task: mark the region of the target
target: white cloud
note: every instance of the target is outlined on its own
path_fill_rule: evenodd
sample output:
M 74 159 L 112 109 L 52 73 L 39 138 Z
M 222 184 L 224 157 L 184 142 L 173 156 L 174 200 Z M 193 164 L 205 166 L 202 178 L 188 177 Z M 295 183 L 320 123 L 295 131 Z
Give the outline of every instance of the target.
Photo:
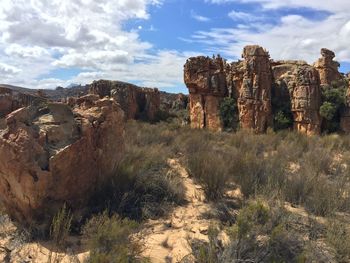
M 2 82 L 29 87 L 49 87 L 53 88 L 59 85 L 65 86 L 72 82 L 87 83 L 97 78 L 105 78 L 129 81 L 139 80 L 140 83 L 156 83 L 172 86 L 182 82 L 182 71 L 185 58 L 183 54 L 171 51 L 158 51 L 154 49 L 152 44 L 141 40 L 138 31 L 142 29 L 142 24 L 135 30 L 126 31 L 122 25 L 129 19 L 147 20 L 150 16 L 148 10 L 152 6 L 158 6 L 162 5 L 162 0 L 33 0 L 2 0 L 0 7 L 0 51 L 0 74 L 2 78 Z M 50 72 L 59 68 L 77 68 L 83 70 L 83 72 L 67 80 L 42 77 L 51 76 Z M 151 31 L 156 29 L 152 26 Z
M 247 22 L 251 22 L 253 21 L 260 20 L 258 19 L 260 18 L 255 15 L 244 12 L 232 10 L 228 15 L 231 19 L 236 20 L 243 20 Z
M 14 75 L 20 72 L 21 70 L 13 66 L 3 63 L 0 62 L 0 73 L 6 76 L 13 75 Z
M 245 24 L 241 25 L 235 25 L 231 28 L 212 28 L 206 31 L 199 31 L 194 33 L 191 39 L 194 42 L 199 42 L 206 45 L 208 52 L 219 53 L 232 59 L 238 59 L 244 46 L 250 44 L 258 44 L 268 49 L 273 59 L 298 59 L 305 60 L 312 64 L 320 55 L 320 49 L 324 47 L 334 50 L 337 56 L 336 59 L 342 62 L 350 62 L 350 52 L 348 43 L 350 42 L 350 6 L 347 0 L 343 0 L 325 1 L 313 0 L 306 1 L 302 0 L 288 0 L 284 1 L 276 0 L 205 0 L 215 4 L 222 4 L 230 2 L 251 3 L 261 4 L 263 11 L 263 16 L 258 16 L 259 22 L 253 20 L 252 14 L 234 11 L 230 13 L 230 17 Z M 280 17 L 279 22 L 273 24 L 268 22 L 269 12 L 273 9 L 286 8 L 309 8 L 317 10 L 328 11 L 322 19 L 314 19 L 294 14 L 292 10 L 290 14 Z M 273 10 L 274 15 L 278 14 L 278 10 Z
M 196 12 L 192 10 L 191 13 L 191 17 L 196 20 L 200 22 L 209 22 L 211 19 L 207 17 L 197 14 Z

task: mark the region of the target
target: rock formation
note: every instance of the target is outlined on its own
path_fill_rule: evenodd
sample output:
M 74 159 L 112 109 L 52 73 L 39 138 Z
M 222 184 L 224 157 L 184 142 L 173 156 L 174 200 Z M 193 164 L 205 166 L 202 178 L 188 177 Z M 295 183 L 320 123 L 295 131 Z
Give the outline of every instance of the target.
M 320 77 L 320 84 L 323 85 L 330 85 L 335 81 L 342 79 L 342 75 L 339 73 L 338 69 L 340 65 L 339 63 L 333 60 L 335 56 L 335 54 L 333 51 L 323 48 L 322 47 L 321 52 L 322 57 L 314 64 L 314 67 L 318 70 Z
M 6 129 L 0 130 L 0 196 L 9 214 L 19 222 L 38 225 L 49 222 L 53 214 L 66 202 L 69 207 L 75 209 L 83 208 L 98 186 L 110 176 L 114 174 L 116 166 L 123 153 L 124 113 L 112 99 L 101 99 L 97 96 L 91 95 L 80 98 L 73 110 L 66 104 L 58 103 L 47 103 L 21 108 L 6 116 Z
M 226 96 L 227 92 L 225 69 L 225 61 L 219 56 L 212 59 L 208 57 L 204 57 L 199 57 L 188 59 L 184 67 L 184 79 L 190 93 L 189 97 L 191 126 L 193 128 L 203 128 L 205 127 L 213 131 L 218 131 L 222 129 L 222 125 L 219 113 L 219 106 L 222 98 Z
M 321 93 L 319 77 L 317 70 L 303 61 L 278 61 L 273 63 L 272 69 L 275 82 L 274 86 L 276 99 L 286 104 L 290 104 L 293 115 L 294 123 L 294 129 L 300 132 L 308 134 L 319 134 L 321 130 L 321 118 L 319 111 L 321 104 Z
M 24 107 L 35 104 L 45 101 L 45 99 L 41 97 L 28 94 L 20 92 L 14 91 L 12 89 L 4 87 L 0 87 L 0 118 L 4 117 L 11 112 L 22 107 Z
M 239 113 L 239 126 L 244 129 L 251 129 L 258 133 L 262 133 L 273 124 L 274 112 L 278 112 L 272 102 L 289 107 L 289 114 L 293 115 L 294 129 L 307 134 L 317 134 L 321 132 L 322 119 L 319 113 L 321 102 L 321 85 L 329 85 L 334 81 L 344 79 L 338 71 L 339 64 L 333 60 L 334 53 L 326 49 L 321 50 L 322 57 L 312 66 L 303 61 L 276 61 L 270 60 L 268 52 L 261 47 L 254 45 L 245 47 L 243 51 L 243 61 L 227 63 L 220 57 L 211 58 L 202 56 L 189 58 L 184 66 L 184 79 L 190 94 L 190 107 L 191 127 L 196 128 L 208 128 L 212 130 L 222 130 L 219 112 L 220 101 L 225 97 L 230 97 L 237 101 Z M 344 122 L 347 117 L 345 113 Z
M 264 49 L 258 46 L 245 46 L 243 53 L 244 62 L 243 65 L 243 72 L 244 70 L 242 85 L 239 91 L 238 105 L 241 129 L 251 129 L 258 133 L 265 132 L 272 120 L 271 99 L 272 75 L 269 54 Z
M 100 80 L 98 81 L 94 81 L 90 86 L 90 93 L 98 95 L 102 98 L 107 96 L 113 98 L 120 104 L 126 115 L 126 119 L 146 119 L 152 121 L 156 120 L 157 114 L 160 109 L 160 94 L 158 89 L 146 88 L 140 88 L 134 85 L 127 83 L 116 81 Z

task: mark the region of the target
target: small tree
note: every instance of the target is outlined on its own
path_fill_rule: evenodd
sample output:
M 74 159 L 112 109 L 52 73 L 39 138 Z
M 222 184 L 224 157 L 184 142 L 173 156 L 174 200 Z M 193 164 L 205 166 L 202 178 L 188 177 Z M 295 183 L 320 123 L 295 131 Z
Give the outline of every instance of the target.
M 220 105 L 220 116 L 223 123 L 224 128 L 226 129 L 230 129 L 237 130 L 239 123 L 238 109 L 236 101 L 234 98 L 227 97 L 225 98 L 224 98 Z
M 336 132 L 340 127 L 340 121 L 341 113 L 345 106 L 346 100 L 346 90 L 348 85 L 346 81 L 334 81 L 331 86 L 325 85 L 322 88 L 322 104 L 320 108 L 320 114 L 324 119 L 323 123 L 323 127 L 322 127 L 325 132 Z

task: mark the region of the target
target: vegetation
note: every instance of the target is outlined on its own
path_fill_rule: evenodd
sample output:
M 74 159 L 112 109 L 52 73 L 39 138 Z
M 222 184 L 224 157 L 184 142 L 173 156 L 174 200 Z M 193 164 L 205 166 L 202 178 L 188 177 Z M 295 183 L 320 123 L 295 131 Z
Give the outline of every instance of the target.
M 69 209 L 65 206 L 67 205 L 65 203 L 63 206 L 57 213 L 52 220 L 52 223 L 50 229 L 50 236 L 57 246 L 61 246 L 65 244 L 68 236 L 70 232 L 72 220 L 72 216 Z
M 234 98 L 226 97 L 225 97 L 221 103 L 220 106 L 220 114 L 221 120 L 225 129 L 230 130 L 237 130 L 239 126 L 239 118 L 238 111 L 237 102 Z
M 276 96 L 276 94 L 272 94 L 272 100 L 273 120 L 273 127 L 275 131 L 283 130 L 292 128 L 293 124 L 293 117 L 291 109 L 291 102 L 287 85 L 284 82 L 280 83 L 280 87 L 278 88 L 283 94 L 284 95 Z M 272 93 L 276 93 L 277 92 L 276 87 L 272 88 Z
M 346 92 L 348 85 L 345 80 L 340 80 L 342 81 L 337 81 L 333 82 L 331 86 L 324 85 L 322 88 L 322 104 L 320 108 L 320 115 L 325 119 L 323 125 L 323 131 L 327 132 L 327 133 L 339 131 L 340 118 L 342 110 L 344 110 L 345 105 L 346 101 Z
M 102 214 L 95 216 L 86 223 L 83 229 L 83 233 L 88 239 L 88 245 L 90 252 L 89 262 L 94 263 L 122 263 L 145 262 L 147 261 L 140 256 L 141 249 L 136 243 L 132 242 L 130 236 L 137 229 L 138 225 L 135 221 L 131 221 L 127 219 L 122 219 L 116 215 L 109 216 L 107 212 L 102 213 Z
M 169 160 L 175 159 L 185 166 L 191 177 L 203 187 L 207 201 L 217 210 L 217 216 L 205 215 L 208 219 L 220 220 L 220 224 L 213 224 L 208 230 L 208 242 L 192 243 L 193 255 L 197 262 L 238 262 L 346 262 L 350 261 L 349 232 L 350 198 L 349 194 L 350 170 L 350 136 L 341 135 L 307 136 L 287 131 L 271 132 L 261 135 L 256 135 L 243 130 L 233 133 L 214 133 L 204 130 L 194 130 L 182 125 L 174 119 L 173 122 L 162 122 L 155 124 L 134 121 L 128 122 L 125 135 L 126 153 L 116 169 L 116 175 L 95 195 L 90 204 L 91 216 L 83 228 L 82 233 L 87 240 L 91 255 L 90 262 L 141 262 L 146 260 L 141 257 L 140 244 L 133 239 L 133 235 L 145 219 L 162 217 L 172 212 L 173 207 L 184 204 L 184 187 L 177 171 L 170 165 Z M 54 218 L 51 229 L 51 236 L 57 244 L 63 244 L 69 232 L 71 219 L 69 210 L 65 205 Z M 241 195 L 236 205 L 227 204 L 228 191 L 237 188 Z M 220 234 L 227 233 L 230 241 L 224 246 L 220 240 Z

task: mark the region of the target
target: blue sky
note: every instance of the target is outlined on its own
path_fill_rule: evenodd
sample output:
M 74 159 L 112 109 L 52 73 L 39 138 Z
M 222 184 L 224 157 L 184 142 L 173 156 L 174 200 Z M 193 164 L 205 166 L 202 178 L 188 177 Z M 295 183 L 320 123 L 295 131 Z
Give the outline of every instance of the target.
M 350 72 L 350 6 L 346 0 L 308 0 L 117 0 L 34 0 L 1 0 L 0 11 L 0 72 L 1 82 L 33 88 L 54 88 L 59 85 L 66 86 L 72 83 L 89 83 L 93 80 L 103 78 L 127 81 L 144 86 L 157 87 L 168 92 L 187 92 L 183 80 L 183 66 L 188 56 L 220 54 L 229 60 L 235 60 L 240 58 L 243 47 L 248 44 L 258 44 L 268 49 L 273 59 L 292 59 L 305 60 L 312 65 L 320 55 L 320 49 L 324 47 L 334 50 L 340 63 L 342 72 Z

